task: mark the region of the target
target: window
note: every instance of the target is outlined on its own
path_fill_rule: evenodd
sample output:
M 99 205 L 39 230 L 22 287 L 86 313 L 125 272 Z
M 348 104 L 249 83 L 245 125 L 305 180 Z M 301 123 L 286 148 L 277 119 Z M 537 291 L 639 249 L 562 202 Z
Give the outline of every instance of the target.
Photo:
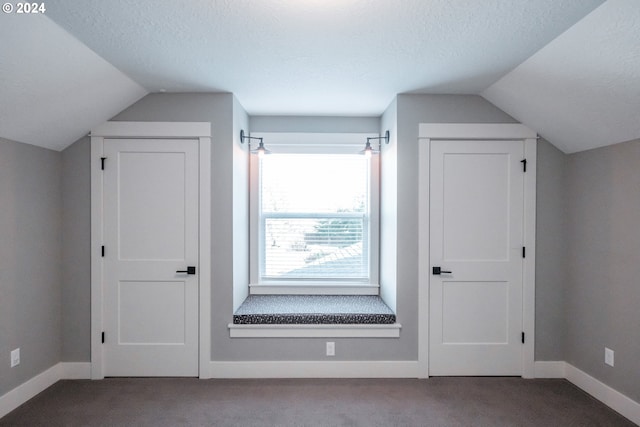
M 358 153 L 364 145 L 366 137 L 359 139 L 360 144 L 324 145 L 278 145 L 265 138 L 265 143 L 274 153 L 262 157 L 252 156 L 253 170 L 257 177 L 252 187 L 257 194 L 252 195 L 253 236 L 252 255 L 252 294 L 259 288 L 283 287 L 287 293 L 292 287 L 307 288 L 330 287 L 333 293 L 349 293 L 353 291 L 335 292 L 340 288 L 369 287 L 371 291 L 355 293 L 377 293 L 378 190 L 377 157 L 369 158 Z

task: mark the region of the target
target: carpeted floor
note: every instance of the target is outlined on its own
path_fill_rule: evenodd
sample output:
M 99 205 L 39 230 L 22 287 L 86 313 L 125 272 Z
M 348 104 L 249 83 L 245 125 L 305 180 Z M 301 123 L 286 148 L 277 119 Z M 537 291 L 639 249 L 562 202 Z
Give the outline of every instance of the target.
M 631 426 L 635 425 L 565 380 L 526 380 L 514 378 L 440 377 L 426 380 L 398 379 L 291 379 L 269 380 L 218 380 L 139 378 L 106 379 L 101 381 L 69 380 L 59 382 L 0 420 L 0 426 L 232 426 L 532 426 Z

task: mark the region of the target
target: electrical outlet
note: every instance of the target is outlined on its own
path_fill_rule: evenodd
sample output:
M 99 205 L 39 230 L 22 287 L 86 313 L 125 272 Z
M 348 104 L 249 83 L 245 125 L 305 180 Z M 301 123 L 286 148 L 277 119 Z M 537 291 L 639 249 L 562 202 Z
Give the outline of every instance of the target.
M 614 351 L 610 349 L 605 347 L 605 364 L 606 364 L 612 367 L 614 366 Z
M 335 356 L 335 342 L 326 342 L 326 355 L 329 356 Z
M 20 348 L 14 349 L 16 350 L 11 351 L 11 367 L 14 367 L 20 364 Z

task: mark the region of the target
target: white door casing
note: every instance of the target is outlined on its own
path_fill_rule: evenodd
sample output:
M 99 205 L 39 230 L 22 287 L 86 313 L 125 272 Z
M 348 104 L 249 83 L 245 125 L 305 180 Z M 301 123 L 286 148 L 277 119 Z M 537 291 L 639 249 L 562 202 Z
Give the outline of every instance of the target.
M 108 122 L 92 131 L 92 378 L 97 379 L 107 376 L 192 376 L 209 377 L 210 341 L 210 123 Z M 197 274 L 176 273 L 195 265 Z M 102 332 L 107 334 L 102 344 Z
M 421 124 L 419 146 L 419 305 L 419 376 L 425 378 L 431 375 L 480 375 L 484 374 L 533 376 L 534 355 L 535 241 L 535 202 L 536 134 L 524 126 L 515 124 Z M 430 230 L 433 198 L 431 146 L 442 155 L 442 148 L 462 139 L 467 150 L 476 146 L 491 140 L 498 144 L 511 140 L 518 146 L 524 145 L 524 154 L 508 167 L 522 170 L 521 160 L 526 159 L 527 172 L 522 175 L 521 228 L 521 244 L 517 246 L 512 241 L 508 246 L 503 243 L 506 236 L 514 237 L 513 220 L 509 218 L 510 224 L 508 233 L 503 230 L 500 246 L 494 229 L 487 227 L 469 238 L 470 230 L 484 216 L 486 222 L 496 222 L 494 216 L 501 216 L 495 206 L 479 211 L 452 216 L 449 211 L 456 207 L 468 211 L 470 203 L 482 203 L 483 195 L 477 193 L 487 186 L 494 186 L 488 178 L 474 178 L 469 189 L 464 182 L 455 182 L 446 190 L 444 208 L 448 210 L 445 225 L 454 241 L 444 245 L 436 230 Z M 487 156 L 474 167 L 472 158 L 450 156 L 449 173 L 456 169 L 483 168 L 499 167 L 501 156 Z M 526 247 L 526 258 L 520 258 L 521 272 L 515 273 L 513 265 L 504 272 L 502 280 L 494 274 L 491 279 L 486 275 L 499 264 L 510 264 L 504 259 L 521 256 L 522 246 Z M 487 351 L 494 347 L 510 348 L 511 365 L 507 367 L 492 357 L 491 353 L 473 352 L 483 348 Z M 521 316 L 510 324 L 504 322 L 508 299 L 511 304 L 522 305 Z M 440 349 L 470 348 L 469 360 L 458 360 Z M 510 288 L 509 282 L 518 273 L 522 284 L 520 297 L 506 291 Z M 454 274 L 432 275 L 432 266 L 438 266 Z M 487 309 L 487 303 L 501 301 L 503 310 Z M 432 353 L 430 346 L 431 341 L 448 343 Z M 482 267 L 474 279 L 469 279 L 470 267 Z M 492 345 L 469 346 L 474 334 L 476 342 L 492 342 Z M 431 264 L 433 246 L 437 246 L 442 254 L 436 254 L 435 264 Z M 481 251 L 485 260 L 468 263 Z M 479 266 L 492 258 L 504 260 Z M 473 317 L 486 319 L 478 324 L 471 322 Z M 520 330 L 526 334 L 525 344 L 521 344 Z M 434 316 L 441 321 L 437 326 L 430 323 Z M 499 202 L 498 194 L 490 194 L 494 201 Z M 480 282 L 480 287 L 474 287 L 474 281 Z M 468 314 L 459 317 L 459 310 Z M 456 194 L 450 194 L 457 185 Z M 480 217 L 470 221 L 474 214 Z M 519 331 L 515 327 L 514 322 L 519 324 Z M 501 194 L 506 195 L 504 185 Z M 500 174 L 493 173 L 495 180 Z M 466 176 L 473 175 L 469 170 Z M 498 326 L 502 320 L 502 329 Z

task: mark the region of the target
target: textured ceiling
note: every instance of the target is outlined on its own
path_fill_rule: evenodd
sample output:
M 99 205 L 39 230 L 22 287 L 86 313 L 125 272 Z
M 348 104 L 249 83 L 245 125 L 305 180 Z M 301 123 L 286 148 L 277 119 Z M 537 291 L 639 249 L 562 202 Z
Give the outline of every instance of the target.
M 569 153 L 640 138 L 640 0 L 611 0 L 604 4 L 482 93 L 484 97 L 536 131 L 563 151 Z
M 1 13 L 0 21 L 0 137 L 58 150 L 62 149 L 86 134 L 91 127 L 108 119 L 147 93 L 143 88 L 74 38 L 43 15 L 22 15 Z
M 48 16 L 88 46 L 150 91 L 233 91 L 249 114 L 342 115 L 380 115 L 397 93 L 410 92 L 441 93 L 478 93 L 537 51 L 596 7 L 602 0 L 225 0 L 185 0 L 169 1 L 147 0 L 47 0 Z
M 639 0 L 594 0 L 149 0 L 46 0 L 46 16 L 0 15 L 0 136 L 60 150 L 147 93 L 156 91 L 207 92 L 233 92 L 251 115 L 312 115 L 379 116 L 397 93 L 479 93 L 565 151 L 572 152 L 640 137 L 635 112 L 639 110 Z

